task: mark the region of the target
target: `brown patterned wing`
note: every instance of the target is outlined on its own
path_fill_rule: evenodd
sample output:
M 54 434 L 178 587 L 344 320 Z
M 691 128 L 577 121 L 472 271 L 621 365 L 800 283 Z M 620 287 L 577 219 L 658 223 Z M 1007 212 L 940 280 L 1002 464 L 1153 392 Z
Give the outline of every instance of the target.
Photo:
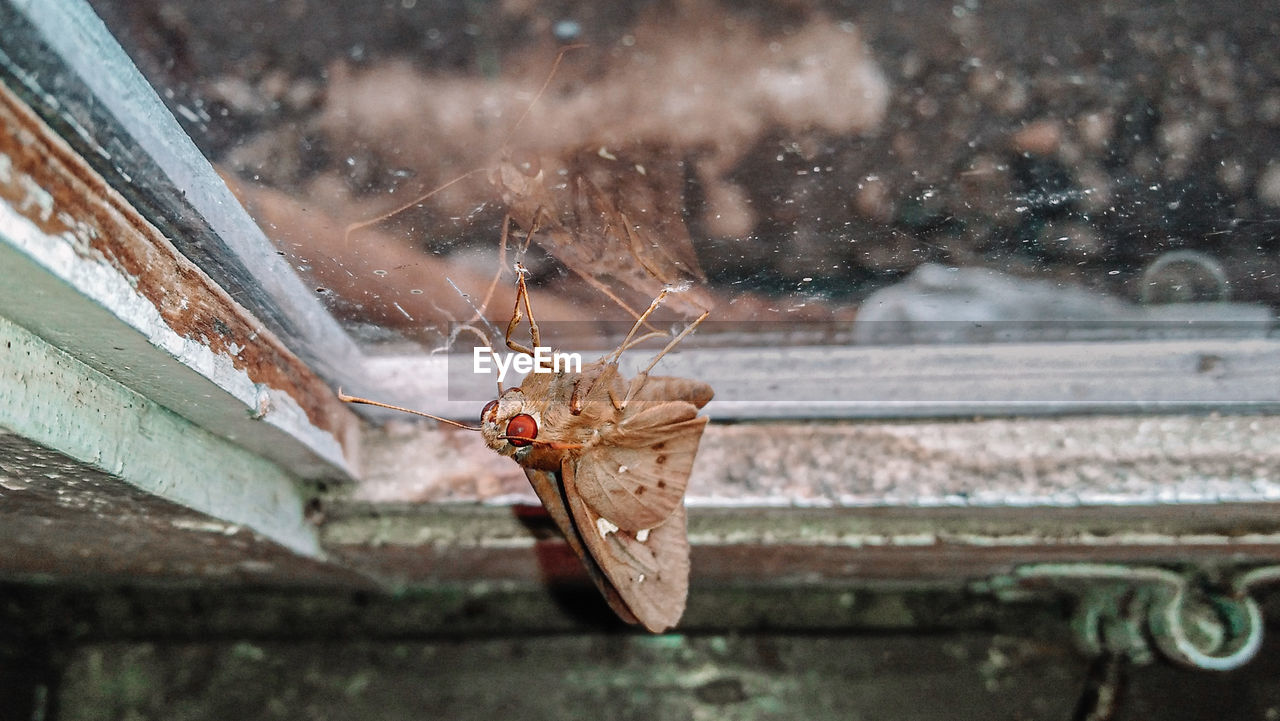
M 588 551 L 634 617 L 648 630 L 659 633 L 675 626 L 683 614 L 686 605 L 690 564 L 685 509 L 681 502 L 662 524 L 646 532 L 634 533 L 613 528 L 584 502 L 577 491 L 572 468 L 567 463 L 562 475 L 568 507 Z
M 686 401 L 653 402 L 633 400 L 620 421 L 600 434 L 595 443 L 583 452 L 575 469 L 576 493 L 595 513 L 626 532 L 653 528 L 663 523 L 682 502 L 702 434 L 709 418 L 697 416 L 698 407 Z
M 562 484 L 556 473 L 533 469 L 525 469 L 525 473 L 538 497 L 573 551 L 582 561 L 589 576 L 602 593 L 610 607 L 627 623 L 635 624 L 639 622 L 619 593 L 586 549 L 579 529 L 575 524 L 567 508 Z

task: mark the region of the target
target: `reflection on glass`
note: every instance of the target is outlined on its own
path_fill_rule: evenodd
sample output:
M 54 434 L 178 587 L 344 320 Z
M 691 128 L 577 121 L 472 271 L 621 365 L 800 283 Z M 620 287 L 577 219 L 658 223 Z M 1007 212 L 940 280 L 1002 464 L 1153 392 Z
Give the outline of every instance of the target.
M 396 3 L 372 6 L 95 0 L 94 4 L 282 252 L 361 341 L 433 343 L 481 307 L 498 323 L 509 318 L 516 258 L 529 268 L 540 318 L 626 320 L 665 285 L 682 288 L 664 317 L 687 320 L 712 307 L 712 321 L 827 325 L 829 342 L 872 343 L 1146 337 L 1192 321 L 1205 334 L 1268 334 L 1280 299 L 1280 162 L 1268 149 L 1280 148 L 1280 71 L 1270 38 L 1253 30 L 1270 5 L 1248 14 L 1207 4 L 1192 15 L 1131 0 L 1057 13 L 1012 2 L 839 5 L 722 4 L 706 0 L 608 8 L 592 5 Z

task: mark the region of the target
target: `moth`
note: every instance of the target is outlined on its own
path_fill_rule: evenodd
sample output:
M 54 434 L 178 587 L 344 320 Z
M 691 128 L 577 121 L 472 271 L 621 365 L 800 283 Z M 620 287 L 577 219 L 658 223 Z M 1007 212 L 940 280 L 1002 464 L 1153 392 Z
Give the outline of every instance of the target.
M 707 419 L 698 413 L 714 396 L 710 386 L 697 380 L 650 375 L 650 371 L 709 314 L 705 312 L 672 339 L 633 379 L 625 379 L 617 367 L 622 353 L 646 337 L 640 330 L 670 292 L 663 288 L 616 349 L 578 371 L 529 372 L 519 386 L 503 390 L 483 408 L 477 428 L 418 412 L 340 393 L 342 401 L 367 404 L 415 413 L 481 433 L 489 448 L 516 461 L 523 468 L 537 496 L 613 610 L 625 621 L 658 633 L 674 627 L 684 612 L 688 588 L 689 560 L 684 494 Z M 517 264 L 516 305 L 504 339 L 512 351 L 532 355 L 542 340 L 530 306 L 523 268 Z M 517 342 L 512 334 L 527 315 L 532 348 Z

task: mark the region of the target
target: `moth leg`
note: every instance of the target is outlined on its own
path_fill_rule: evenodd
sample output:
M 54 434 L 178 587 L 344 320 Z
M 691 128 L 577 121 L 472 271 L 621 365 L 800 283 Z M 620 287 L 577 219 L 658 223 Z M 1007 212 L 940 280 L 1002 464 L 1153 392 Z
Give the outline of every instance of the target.
M 635 232 L 631 223 L 625 214 L 620 211 L 618 212 L 623 222 L 623 230 L 628 240 L 632 256 L 648 274 L 658 280 L 662 280 L 661 274 L 659 269 L 653 267 L 646 262 L 644 253 L 640 251 L 642 241 Z
M 370 219 L 349 224 L 346 228 L 344 234 L 344 247 L 349 247 L 351 235 L 356 231 L 375 225 L 398 214 L 416 206 L 435 195 L 461 181 L 484 170 L 483 168 L 476 168 L 465 173 L 392 210 Z
M 541 346 L 540 335 L 540 331 L 533 314 L 526 284 L 524 279 L 528 272 L 522 264 L 517 264 L 516 269 L 518 276 L 518 297 L 522 297 L 526 315 L 527 313 L 530 329 L 530 334 L 533 347 L 536 348 Z
M 649 371 L 653 369 L 660 360 L 686 337 L 692 333 L 700 323 L 704 321 L 710 314 L 710 310 L 706 310 L 688 326 L 672 339 L 662 350 L 657 353 L 646 367 L 640 374 L 647 375 Z
M 533 215 L 530 229 L 526 232 L 524 241 L 517 253 L 517 261 L 522 262 L 523 258 L 530 248 L 533 235 L 540 229 L 543 218 L 551 220 L 550 213 L 542 206 L 538 206 Z
M 620 348 L 622 353 L 652 338 L 665 337 L 669 337 L 671 333 L 664 331 L 652 331 L 633 339 Z
M 616 367 L 621 354 L 628 348 L 634 345 L 632 339 L 651 314 L 658 308 L 669 292 L 667 289 L 663 289 L 646 310 L 638 319 L 617 349 L 607 356 L 609 366 Z M 619 402 L 610 386 L 609 395 L 611 402 L 615 408 L 620 411 L 625 409 L 630 400 L 647 379 L 648 372 L 657 360 L 632 380 L 626 396 Z M 688 333 L 686 329 L 676 340 Z M 647 334 L 637 341 L 642 340 L 651 334 Z M 669 343 L 667 349 L 673 346 Z M 665 348 L 662 353 L 666 352 Z
M 644 385 L 648 378 L 648 370 L 639 373 L 632 379 L 628 386 L 628 390 L 626 396 L 619 402 L 614 403 L 616 409 L 620 411 L 625 410 L 631 400 L 639 391 Z
M 699 324 L 709 316 L 711 310 L 706 310 L 697 319 L 678 334 L 660 351 L 652 358 L 648 365 L 633 378 L 629 386 L 627 394 L 618 410 L 624 410 L 626 406 L 635 395 L 643 386 L 650 372 L 662 358 L 686 337 L 694 331 Z
M 569 401 L 570 414 L 575 416 L 580 415 L 585 405 L 585 399 L 594 383 L 588 386 L 586 390 L 583 390 L 581 376 L 575 383 Z
M 569 399 L 569 408 L 572 415 L 580 415 L 586 405 L 586 400 L 597 385 L 603 385 L 616 408 L 617 401 L 612 389 L 614 377 L 618 375 L 617 362 L 606 365 L 604 370 L 597 376 L 585 378 L 580 376 L 574 383 L 574 387 Z
M 644 312 L 638 316 L 631 329 L 618 348 L 601 360 L 608 363 L 616 363 L 624 350 L 633 345 L 632 340 L 642 326 L 647 326 L 646 320 L 660 305 L 669 293 L 668 289 L 663 289 Z
M 575 270 L 581 278 L 598 291 L 611 300 L 625 311 L 633 318 L 638 320 L 642 318 L 644 314 L 637 312 L 599 280 L 589 275 Z M 645 325 L 653 332 L 663 335 L 665 334 L 647 325 L 647 321 Z
M 477 318 L 483 317 L 501 279 L 502 273 L 506 266 L 506 259 L 510 228 L 513 218 L 509 213 L 503 217 L 500 240 L 498 270 L 493 277 L 477 310 Z
M 511 350 L 528 355 L 534 355 L 534 350 L 519 343 L 513 336 L 524 315 L 521 309 L 522 301 L 530 317 L 530 334 L 534 347 L 538 347 L 540 338 L 538 329 L 532 317 L 528 299 L 528 291 L 524 276 L 526 271 L 522 265 L 517 262 L 516 266 L 517 278 L 517 292 L 512 316 L 508 324 L 505 335 L 505 343 Z
M 620 398 L 615 392 L 612 382 L 606 388 L 606 393 L 611 404 L 615 410 L 620 411 L 625 409 L 624 401 L 626 397 Z M 608 366 L 610 372 L 617 375 L 617 362 L 615 361 Z
M 522 317 L 526 314 L 529 320 L 532 348 L 540 347 L 540 332 L 531 309 L 525 277 L 528 272 L 521 261 L 531 244 L 532 235 L 538 230 L 540 219 L 546 214 L 544 208 L 540 207 L 535 212 L 531 227 L 526 234 L 524 244 L 517 250 L 517 261 L 514 266 L 517 277 L 517 293 L 512 317 L 508 325 L 505 337 L 506 345 L 512 350 L 529 355 L 534 355 L 533 350 L 518 343 L 512 337 Z M 504 221 L 499 276 L 505 263 L 505 255 L 509 223 Z M 521 311 L 522 301 L 525 310 L 523 315 Z M 505 217 L 510 220 L 509 214 Z

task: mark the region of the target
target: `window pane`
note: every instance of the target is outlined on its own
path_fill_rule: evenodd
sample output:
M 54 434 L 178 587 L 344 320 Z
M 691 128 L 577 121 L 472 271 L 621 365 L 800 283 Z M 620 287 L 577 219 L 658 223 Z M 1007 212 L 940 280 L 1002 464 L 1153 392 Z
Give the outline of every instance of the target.
M 1268 4 L 1247 13 L 1210 4 L 1188 11 L 1133 2 L 1046 12 L 1011 3 L 799 7 L 700 3 L 616 8 L 413 2 L 327 5 L 95 1 L 97 8 L 264 228 L 332 311 L 363 341 L 438 343 L 447 322 L 468 319 L 502 268 L 489 316 L 505 321 L 514 285 L 509 266 L 498 261 L 504 214 L 512 214 L 511 250 L 533 239 L 526 255 L 539 318 L 628 318 L 616 301 L 640 310 L 664 283 L 693 280 L 693 288 L 669 302 L 678 318 L 713 304 L 713 322 L 815 324 L 790 343 L 1113 339 L 1187 332 L 1232 336 L 1266 334 L 1279 303 L 1280 168 L 1264 149 L 1280 146 L 1280 71 L 1258 19 L 1276 13 Z M 411 208 L 346 233 L 407 203 Z M 557 64 L 557 49 L 581 43 Z

